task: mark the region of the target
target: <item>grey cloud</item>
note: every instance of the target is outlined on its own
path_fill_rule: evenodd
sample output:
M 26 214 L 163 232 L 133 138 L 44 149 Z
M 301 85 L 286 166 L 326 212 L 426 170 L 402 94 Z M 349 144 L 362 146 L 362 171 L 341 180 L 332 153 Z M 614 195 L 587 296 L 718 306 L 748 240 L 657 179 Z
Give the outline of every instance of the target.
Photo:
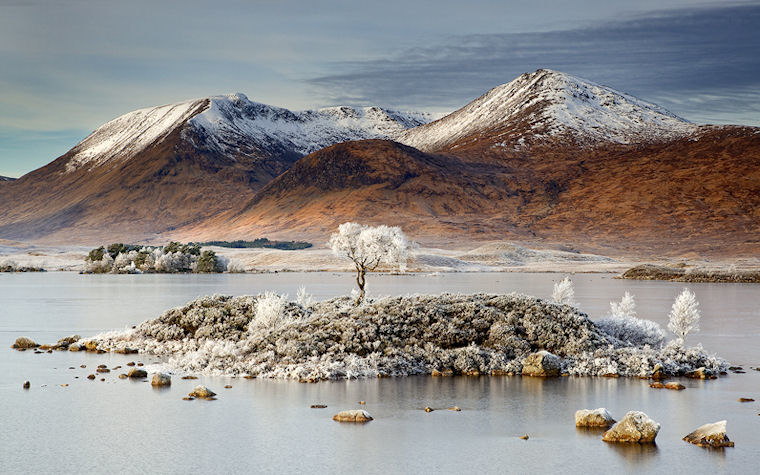
M 559 31 L 513 34 L 485 34 L 451 37 L 443 44 L 414 47 L 380 60 L 345 62 L 334 64 L 335 73 L 309 79 L 308 83 L 333 103 L 378 103 L 402 108 L 455 109 L 494 86 L 507 82 L 522 73 L 540 68 L 556 69 L 595 81 L 649 100 L 659 100 L 662 105 L 692 120 L 702 121 L 760 123 L 760 64 L 757 53 L 760 49 L 760 5 L 744 5 L 683 10 L 654 14 L 591 27 Z

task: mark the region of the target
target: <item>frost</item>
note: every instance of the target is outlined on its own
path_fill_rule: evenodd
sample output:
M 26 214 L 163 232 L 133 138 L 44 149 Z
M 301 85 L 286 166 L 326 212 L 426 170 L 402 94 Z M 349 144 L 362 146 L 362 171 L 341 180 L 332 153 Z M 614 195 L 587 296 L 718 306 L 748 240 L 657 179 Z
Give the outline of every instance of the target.
M 637 318 L 634 297 L 626 291 L 620 302 L 610 302 L 611 315 L 603 318 L 597 321 L 597 325 L 610 335 L 629 345 L 638 346 L 650 345 L 656 347 L 661 346 L 665 338 L 665 334 L 661 327 L 655 322 Z
M 682 374 L 701 366 L 716 371 L 726 367 L 725 361 L 705 353 L 701 347 L 687 348 L 674 343 L 659 348 L 626 344 L 609 334 L 576 309 L 521 295 L 422 295 L 368 299 L 357 305 L 345 297 L 313 303 L 307 307 L 271 292 L 256 296 L 231 297 L 225 296 L 200 297 L 181 307 L 168 310 L 155 320 L 146 321 L 133 330 L 99 335 L 94 338 L 101 348 L 129 347 L 168 358 L 168 366 L 174 370 L 217 375 L 246 375 L 307 381 L 421 374 L 449 370 L 455 373 L 521 372 L 522 358 L 535 351 L 546 350 L 560 357 L 564 372 L 581 375 L 600 375 L 612 373 L 628 376 L 647 375 L 658 362 L 668 374 Z
M 698 323 L 700 318 L 700 314 L 695 294 L 686 288 L 678 296 L 673 304 L 669 317 L 668 329 L 675 334 L 678 340 L 682 343 L 690 332 L 695 332 L 699 331 Z
M 574 291 L 571 280 L 566 276 L 562 281 L 554 284 L 552 296 L 552 300 L 557 304 L 564 305 L 575 306 L 576 304 L 574 297 Z

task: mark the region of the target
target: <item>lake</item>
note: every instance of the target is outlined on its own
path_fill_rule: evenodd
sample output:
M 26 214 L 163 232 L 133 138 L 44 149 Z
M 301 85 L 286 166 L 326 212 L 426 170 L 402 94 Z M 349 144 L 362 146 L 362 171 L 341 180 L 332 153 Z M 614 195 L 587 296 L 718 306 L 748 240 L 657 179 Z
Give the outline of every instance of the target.
M 18 336 L 28 336 L 41 343 L 54 343 L 57 339 L 77 332 L 83 336 L 131 326 L 200 295 L 217 293 L 239 295 L 273 290 L 293 297 L 302 284 L 317 300 L 350 293 L 354 276 L 340 273 L 298 273 L 223 275 L 84 275 L 56 272 L 37 274 L 0 274 L 0 355 L 0 371 L 7 376 L 0 381 L 0 467 L 2 472 L 175 473 L 194 471 L 276 473 L 531 473 L 581 472 L 754 473 L 760 460 L 760 403 L 738 403 L 739 396 L 760 399 L 760 372 L 749 369 L 760 365 L 760 286 L 749 284 L 688 284 L 700 300 L 701 330 L 687 339 L 748 370 L 712 381 L 680 380 L 686 391 L 650 390 L 647 380 L 573 377 L 544 380 L 518 377 L 420 377 L 324 382 L 315 384 L 202 376 L 197 382 L 174 377 L 171 388 L 158 390 L 146 383 L 117 379 L 118 370 L 102 375 L 107 381 L 85 379 L 99 363 L 112 367 L 136 360 L 155 370 L 161 362 L 146 356 L 60 352 L 37 354 L 7 349 Z M 370 296 L 451 292 L 518 292 L 547 298 L 561 274 L 501 273 L 449 273 L 430 275 L 369 275 Z M 638 316 L 656 321 L 665 327 L 672 301 L 685 285 L 680 283 L 618 280 L 609 274 L 579 274 L 572 276 L 579 307 L 594 319 L 604 315 L 611 300 L 619 300 L 626 289 L 636 296 Z M 576 409 L 606 407 L 618 421 L 628 410 L 641 410 L 663 425 L 655 445 L 620 446 L 601 443 L 601 433 L 575 429 L 573 415 Z M 709 451 L 680 440 L 698 425 L 728 419 L 728 434 L 737 447 Z M 364 425 L 339 424 L 330 419 L 337 411 L 365 407 L 376 420 Z M 218 392 L 218 401 L 181 400 L 198 383 Z M 326 404 L 328 409 L 310 409 L 310 404 Z M 33 383 L 29 391 L 21 388 L 25 379 Z M 437 410 L 427 413 L 422 410 L 426 405 Z M 456 404 L 461 412 L 445 410 Z

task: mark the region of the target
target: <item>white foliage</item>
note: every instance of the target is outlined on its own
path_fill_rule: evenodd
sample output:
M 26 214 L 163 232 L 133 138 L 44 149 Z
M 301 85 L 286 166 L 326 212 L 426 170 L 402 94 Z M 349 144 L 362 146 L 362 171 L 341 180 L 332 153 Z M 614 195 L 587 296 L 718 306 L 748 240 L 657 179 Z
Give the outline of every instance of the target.
M 553 288 L 552 299 L 555 303 L 563 305 L 575 306 L 576 304 L 574 297 L 574 289 L 571 281 L 569 277 L 565 277 L 562 281 L 555 283 Z
M 374 227 L 351 222 L 341 224 L 337 233 L 332 234 L 328 243 L 334 254 L 341 257 L 346 257 L 352 260 L 356 266 L 369 270 L 373 270 L 382 264 L 399 268 L 402 272 L 406 270 L 408 245 L 406 237 L 399 227 L 393 227 L 382 225 Z
M 245 266 L 242 261 L 235 259 L 229 259 L 229 260 L 226 266 L 227 273 L 246 273 Z
M 287 296 L 280 295 L 273 292 L 264 292 L 266 293 L 258 297 L 256 304 L 254 317 L 251 323 L 251 327 L 255 327 L 269 329 L 276 329 L 289 320 L 285 312 L 285 308 L 287 301 Z
M 313 296 L 307 293 L 305 286 L 301 286 L 298 290 L 296 296 L 296 300 L 298 304 L 307 309 L 313 302 Z
M 652 321 L 637 318 L 636 307 L 634 296 L 626 291 L 620 302 L 610 302 L 610 308 L 611 312 L 610 316 L 603 318 L 596 322 L 598 326 L 610 335 L 627 344 L 640 347 L 646 345 L 657 347 L 661 346 L 666 335 L 660 325 Z
M 85 271 L 95 273 L 104 273 L 111 272 L 113 268 L 114 260 L 108 253 L 104 253 L 103 257 L 99 261 L 95 261 L 85 260 Z
M 699 331 L 698 323 L 700 318 L 700 314 L 695 294 L 691 292 L 687 287 L 677 297 L 673 303 L 669 318 L 668 329 L 676 335 L 678 341 L 682 343 L 689 333 Z
M 637 314 L 635 309 L 636 305 L 633 295 L 626 291 L 620 302 L 610 302 L 610 313 L 612 317 L 627 318 L 636 318 Z

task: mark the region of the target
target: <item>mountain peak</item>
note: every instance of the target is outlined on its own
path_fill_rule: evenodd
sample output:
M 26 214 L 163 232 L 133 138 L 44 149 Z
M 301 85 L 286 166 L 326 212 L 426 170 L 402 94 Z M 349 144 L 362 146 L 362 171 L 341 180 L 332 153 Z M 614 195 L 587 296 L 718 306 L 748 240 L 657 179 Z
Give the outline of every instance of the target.
M 549 138 L 564 137 L 582 144 L 593 144 L 602 142 L 621 143 L 633 143 L 659 141 L 689 134 L 694 130 L 694 125 L 659 106 L 599 84 L 564 73 L 547 69 L 540 69 L 534 72 L 522 74 L 512 81 L 494 88 L 462 108 L 439 120 L 402 134 L 401 142 L 428 151 L 454 145 L 467 137 L 491 134 L 498 136 L 510 135 L 520 145 L 526 139 L 533 143 Z

